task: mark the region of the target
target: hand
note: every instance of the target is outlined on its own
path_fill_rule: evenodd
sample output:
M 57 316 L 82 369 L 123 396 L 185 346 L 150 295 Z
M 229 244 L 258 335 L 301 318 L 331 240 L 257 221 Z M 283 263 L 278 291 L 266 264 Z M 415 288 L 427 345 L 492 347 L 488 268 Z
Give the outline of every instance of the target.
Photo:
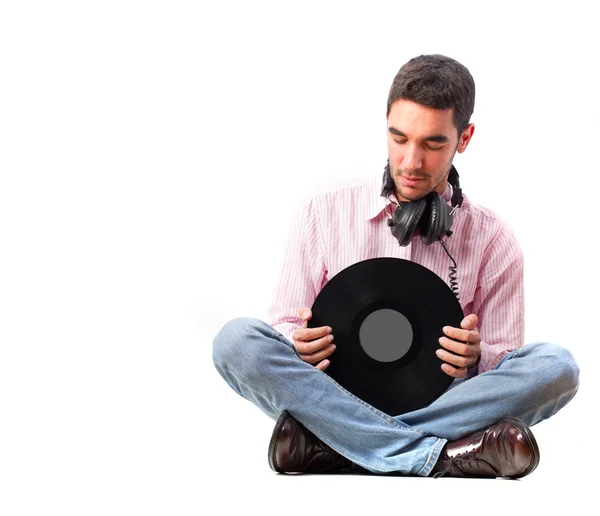
M 437 350 L 436 353 L 439 358 L 447 362 L 441 366 L 442 370 L 447 374 L 455 378 L 461 378 L 465 377 L 467 373 L 467 369 L 473 367 L 479 363 L 481 352 L 481 338 L 477 329 L 478 317 L 474 314 L 470 314 L 461 321 L 461 329 L 447 326 L 443 328 L 444 333 L 448 336 L 439 338 L 440 346 L 456 354 L 449 353 L 443 350 Z M 455 354 L 462 355 L 457 357 Z
M 316 364 L 316 368 L 323 371 L 330 365 L 330 360 L 323 360 L 334 352 L 336 346 L 332 343 L 333 337 L 331 334 L 332 329 L 328 326 L 307 329 L 307 321 L 312 317 L 312 313 L 310 309 L 306 307 L 301 307 L 299 311 L 300 316 L 304 321 L 302 328 L 296 329 L 292 335 L 294 340 L 293 343 L 302 360 L 313 365 Z

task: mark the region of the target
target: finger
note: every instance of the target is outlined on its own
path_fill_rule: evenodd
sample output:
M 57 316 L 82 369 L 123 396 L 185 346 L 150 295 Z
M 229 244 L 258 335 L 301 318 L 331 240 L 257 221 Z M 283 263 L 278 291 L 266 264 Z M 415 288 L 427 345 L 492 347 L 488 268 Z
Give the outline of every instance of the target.
M 301 359 L 306 362 L 311 364 L 315 364 L 328 357 L 335 351 L 336 347 L 333 343 L 331 345 L 315 353 L 311 354 L 300 354 Z
M 445 373 L 454 378 L 463 378 L 465 377 L 467 373 L 466 368 L 456 368 L 451 366 L 447 364 L 442 364 L 441 368 Z
M 315 366 L 315 367 L 321 371 L 325 371 L 330 364 L 330 361 L 328 360 L 324 360 Z
M 469 356 L 473 355 L 472 347 L 470 344 L 453 340 L 446 337 L 440 337 L 439 342 L 441 346 L 445 349 L 462 356 Z
M 461 328 L 469 330 L 472 330 L 476 328 L 478 322 L 478 318 L 476 314 L 471 314 L 466 317 L 465 317 L 461 323 Z
M 293 338 L 300 341 L 309 342 L 322 337 L 326 336 L 331 333 L 332 329 L 330 328 L 332 327 L 324 326 L 323 327 L 313 328 L 300 328 L 294 331 Z
M 446 326 L 443 329 L 444 334 L 452 339 L 457 341 L 468 342 L 475 342 L 476 338 L 477 332 L 473 330 L 462 329 Z
M 459 368 L 464 368 L 468 367 L 471 361 L 470 357 L 463 356 L 459 356 L 444 350 L 438 349 L 435 354 L 442 360 L 447 363 L 458 367 Z
M 319 339 L 308 341 L 299 340 L 294 343 L 297 350 L 300 355 L 311 355 L 315 353 L 319 352 L 331 344 L 333 340 L 333 335 L 327 335 Z

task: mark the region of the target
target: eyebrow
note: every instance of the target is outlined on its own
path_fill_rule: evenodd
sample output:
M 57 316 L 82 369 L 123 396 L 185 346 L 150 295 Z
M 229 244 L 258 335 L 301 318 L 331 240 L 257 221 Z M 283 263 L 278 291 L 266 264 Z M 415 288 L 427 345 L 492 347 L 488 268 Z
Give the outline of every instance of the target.
M 430 141 L 440 143 L 445 143 L 449 141 L 449 139 L 447 136 L 440 134 L 435 134 L 427 136 L 422 141 Z M 403 132 L 393 127 L 389 127 L 388 129 L 390 133 L 401 137 L 408 138 Z

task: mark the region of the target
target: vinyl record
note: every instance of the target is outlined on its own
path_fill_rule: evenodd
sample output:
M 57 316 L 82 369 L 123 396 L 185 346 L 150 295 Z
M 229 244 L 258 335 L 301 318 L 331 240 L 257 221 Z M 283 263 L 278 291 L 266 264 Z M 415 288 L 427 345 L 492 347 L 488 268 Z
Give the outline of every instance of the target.
M 335 275 L 319 293 L 312 307 L 313 314 L 307 326 L 311 328 L 330 325 L 337 349 L 330 357 L 330 366 L 324 371 L 351 393 L 385 413 L 395 416 L 426 406 L 442 394 L 454 379 L 441 370 L 442 361 L 436 356 L 436 349 L 442 349 L 439 343 L 444 325 L 459 327 L 464 316 L 461 306 L 449 286 L 432 271 L 414 262 L 395 258 L 375 258 L 356 263 Z

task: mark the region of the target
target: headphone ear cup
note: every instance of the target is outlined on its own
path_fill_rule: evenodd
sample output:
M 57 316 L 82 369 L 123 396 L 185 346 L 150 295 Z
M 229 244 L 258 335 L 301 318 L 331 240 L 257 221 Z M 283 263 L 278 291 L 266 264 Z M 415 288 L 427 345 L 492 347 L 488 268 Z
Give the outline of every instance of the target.
M 426 198 L 404 204 L 404 206 L 400 205 L 396 208 L 394 215 L 395 224 L 392 228 L 392 234 L 398 239 L 400 246 L 407 246 L 411 241 L 417 229 L 427 207 L 427 203 Z
M 433 243 L 439 238 L 445 235 L 452 225 L 452 218 L 450 215 L 450 209 L 441 196 L 437 192 L 432 192 L 426 197 L 428 206 L 427 213 L 424 214 L 420 229 L 421 240 L 425 245 L 429 245 Z

